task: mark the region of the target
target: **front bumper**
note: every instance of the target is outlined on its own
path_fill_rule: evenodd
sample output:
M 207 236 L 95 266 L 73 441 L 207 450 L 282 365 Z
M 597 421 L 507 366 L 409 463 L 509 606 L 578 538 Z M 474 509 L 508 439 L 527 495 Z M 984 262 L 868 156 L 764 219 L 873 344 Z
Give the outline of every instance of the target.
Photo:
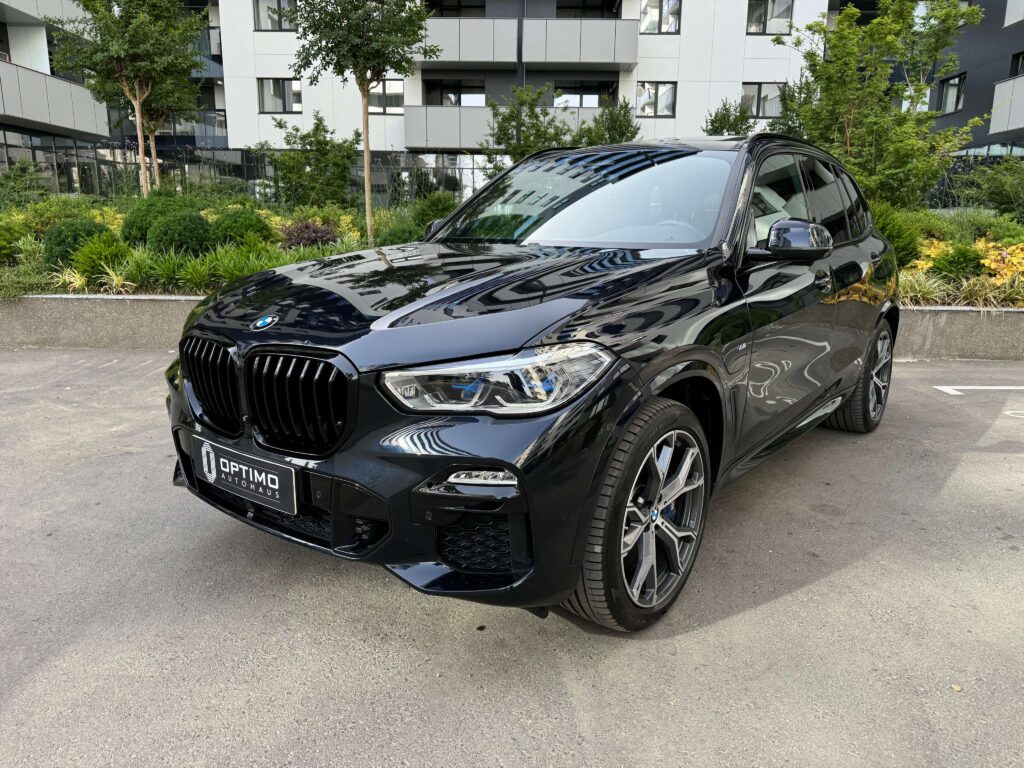
M 220 435 L 195 419 L 177 365 L 168 370 L 168 405 L 178 458 L 175 480 L 224 513 L 272 534 L 338 557 L 376 562 L 421 592 L 464 598 L 497 605 L 529 607 L 555 604 L 575 589 L 598 476 L 620 415 L 636 400 L 638 381 L 630 366 L 619 362 L 596 387 L 558 412 L 532 418 L 500 419 L 488 416 L 412 415 L 398 411 L 377 389 L 375 374 L 358 375 L 358 405 L 343 443 L 332 455 L 318 459 L 292 457 L 264 448 L 246 426 L 237 438 Z M 192 470 L 189 431 L 240 452 L 291 465 L 296 471 L 298 515 L 281 514 L 213 487 Z M 481 491 L 468 486 L 443 486 L 442 481 L 457 470 L 485 468 L 506 469 L 517 477 L 517 489 Z

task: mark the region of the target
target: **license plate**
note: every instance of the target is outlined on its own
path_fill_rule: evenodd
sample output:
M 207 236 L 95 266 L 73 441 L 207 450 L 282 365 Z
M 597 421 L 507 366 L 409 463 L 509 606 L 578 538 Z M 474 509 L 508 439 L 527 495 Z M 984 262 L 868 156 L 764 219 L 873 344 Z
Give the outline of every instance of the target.
M 293 468 L 236 451 L 191 434 L 192 458 L 196 476 L 218 488 L 266 507 L 292 515 L 296 514 L 297 508 L 295 486 L 295 473 Z

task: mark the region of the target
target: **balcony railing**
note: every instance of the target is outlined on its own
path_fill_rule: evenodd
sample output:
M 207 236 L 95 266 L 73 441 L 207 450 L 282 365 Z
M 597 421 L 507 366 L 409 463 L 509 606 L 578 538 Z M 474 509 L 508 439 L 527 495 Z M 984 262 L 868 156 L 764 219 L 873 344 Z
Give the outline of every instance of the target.
M 557 67 L 566 66 L 571 68 L 596 65 L 614 67 L 624 71 L 632 71 L 638 64 L 639 20 L 633 19 L 551 19 L 528 18 L 523 21 L 523 63 Z
M 989 131 L 991 135 L 1024 128 L 1024 75 L 1001 81 L 995 84 Z
M 157 133 L 160 144 L 168 144 L 213 148 L 228 147 L 226 111 L 219 109 L 198 110 L 193 119 L 173 118 L 159 129 Z M 130 115 L 117 110 L 110 110 L 111 125 L 119 125 L 113 132 L 121 137 L 134 140 L 136 136 L 135 124 Z
M 440 47 L 441 51 L 438 58 L 420 62 L 424 68 L 441 68 L 462 65 L 487 65 L 491 67 L 514 68 L 517 60 L 518 21 L 513 18 L 473 18 L 443 17 L 429 19 L 427 23 L 427 42 Z
M 491 113 L 488 107 L 431 106 L 414 105 L 405 105 L 405 145 L 411 149 L 476 150 L 488 135 Z M 583 122 L 591 121 L 598 112 L 598 108 L 553 108 L 553 112 L 574 131 Z

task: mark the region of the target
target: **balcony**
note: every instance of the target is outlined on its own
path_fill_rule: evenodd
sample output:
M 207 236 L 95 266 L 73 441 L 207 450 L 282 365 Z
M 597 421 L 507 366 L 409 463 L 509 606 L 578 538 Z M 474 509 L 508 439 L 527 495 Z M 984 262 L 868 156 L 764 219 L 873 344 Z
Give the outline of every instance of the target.
M 92 139 L 109 136 L 106 106 L 95 101 L 89 91 L 82 86 L 57 77 L 0 60 L 0 122 L 22 127 Z
M 478 150 L 488 133 L 490 121 L 490 109 L 485 107 L 421 106 L 405 105 L 405 146 L 412 149 L 451 150 Z M 566 123 L 574 130 L 579 126 L 581 120 L 585 122 L 593 119 L 599 110 L 595 108 L 570 108 L 561 113 Z
M 1014 24 L 1024 21 L 1024 0 L 1007 0 L 1006 13 L 1004 23 L 1004 27 L 1008 27 Z
M 523 59 L 525 64 L 547 68 L 600 69 L 618 69 L 622 71 L 632 71 L 638 63 L 639 20 L 632 19 L 527 19 L 523 23 Z
M 1024 75 L 998 82 L 995 86 L 989 133 L 995 134 L 1024 129 Z
M 197 47 L 201 57 L 201 67 L 192 73 L 192 78 L 220 78 L 224 77 L 223 68 L 223 61 L 221 41 L 221 27 L 207 27 L 201 31 L 197 41 Z
M 419 60 L 423 69 L 463 67 L 498 69 L 514 69 L 517 62 L 518 21 L 513 18 L 446 18 L 430 18 L 427 23 L 427 43 L 438 46 L 442 49 L 438 58 L 429 60 Z

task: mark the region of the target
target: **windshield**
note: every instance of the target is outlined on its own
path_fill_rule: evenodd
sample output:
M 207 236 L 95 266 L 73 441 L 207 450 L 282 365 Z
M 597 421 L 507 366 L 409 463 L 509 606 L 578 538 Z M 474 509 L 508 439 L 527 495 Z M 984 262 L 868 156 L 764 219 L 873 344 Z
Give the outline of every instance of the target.
M 623 147 L 551 153 L 525 161 L 473 198 L 435 237 L 438 241 L 615 247 L 695 247 L 705 244 L 714 232 L 735 152 L 725 151 L 702 151 L 682 146 L 674 147 Z

